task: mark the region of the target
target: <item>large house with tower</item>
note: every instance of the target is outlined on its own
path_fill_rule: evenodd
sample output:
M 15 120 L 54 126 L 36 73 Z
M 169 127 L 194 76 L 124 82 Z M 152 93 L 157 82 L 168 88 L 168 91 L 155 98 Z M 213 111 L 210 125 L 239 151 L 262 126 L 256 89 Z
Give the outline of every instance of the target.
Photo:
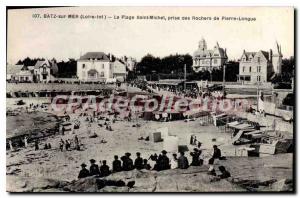
M 269 52 L 261 50 L 257 52 L 248 52 L 244 50 L 239 63 L 239 70 L 238 81 L 246 83 L 252 83 L 263 82 L 261 83 L 267 82 L 275 75 L 281 74 L 282 60 L 282 56 L 281 47 L 277 42 L 276 45 L 276 50 L 274 51 L 270 48 Z
M 199 41 L 198 48 L 194 53 L 193 56 L 193 65 L 192 67 L 195 72 L 206 71 L 206 70 L 210 71 L 214 69 L 220 69 L 222 65 L 223 65 L 227 62 L 228 56 L 227 58 L 226 48 L 224 49 L 219 46 L 218 41 L 216 44 L 213 49 L 207 49 L 207 44 L 204 38 L 203 38 Z

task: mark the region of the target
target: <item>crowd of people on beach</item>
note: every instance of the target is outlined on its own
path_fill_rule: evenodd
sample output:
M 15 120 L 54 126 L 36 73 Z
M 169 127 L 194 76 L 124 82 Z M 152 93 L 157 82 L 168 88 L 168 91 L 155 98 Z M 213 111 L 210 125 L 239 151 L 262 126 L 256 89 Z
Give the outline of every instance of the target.
M 88 170 L 86 164 L 84 163 L 81 164 L 82 169 L 80 171 L 78 177 L 79 179 L 91 176 L 104 177 L 108 176 L 113 173 L 124 171 L 130 171 L 135 169 L 140 170 L 162 171 L 170 169 L 186 169 L 192 166 L 203 166 L 203 159 L 200 158 L 201 150 L 194 148 L 193 152 L 189 153 L 192 157 L 192 161 L 193 162 L 189 163 L 188 159 L 185 155 L 184 151 L 179 152 L 180 154 L 178 158 L 176 153 L 173 153 L 171 160 L 167 155 L 167 151 L 163 150 L 160 155 L 155 154 L 151 154 L 148 159 L 145 158 L 143 159 L 140 152 L 137 152 L 135 160 L 131 159 L 131 153 L 127 152 L 119 159 L 119 155 L 115 155 L 112 164 L 112 168 L 109 167 L 106 160 L 99 161 L 100 165 L 96 164 L 96 160 L 92 159 L 90 161 L 90 167 Z M 221 150 L 214 144 L 214 152 L 212 156 L 208 162 L 209 165 L 208 174 L 220 179 L 224 179 L 231 176 L 224 166 L 219 166 L 218 168 L 221 173 L 217 175 L 214 167 L 214 163 L 216 159 L 222 159 Z M 154 166 L 152 168 L 148 160 L 155 162 Z

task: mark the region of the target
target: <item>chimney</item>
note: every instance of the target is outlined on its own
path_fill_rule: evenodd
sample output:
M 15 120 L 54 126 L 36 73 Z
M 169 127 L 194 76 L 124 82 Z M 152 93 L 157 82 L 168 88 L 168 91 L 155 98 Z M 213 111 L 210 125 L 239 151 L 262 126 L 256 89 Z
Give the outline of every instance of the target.
M 111 63 L 112 61 L 112 55 L 113 54 L 109 53 L 109 59 Z
M 269 61 L 272 61 L 272 55 L 273 57 L 272 49 L 270 49 L 269 52 Z

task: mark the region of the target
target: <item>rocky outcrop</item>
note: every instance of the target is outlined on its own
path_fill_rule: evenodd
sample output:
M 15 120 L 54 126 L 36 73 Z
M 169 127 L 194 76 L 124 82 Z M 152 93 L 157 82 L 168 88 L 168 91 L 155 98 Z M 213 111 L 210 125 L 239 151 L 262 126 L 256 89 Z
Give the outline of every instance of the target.
M 47 179 L 28 177 L 21 177 L 13 174 L 7 175 L 7 191 L 12 192 L 230 192 L 253 191 L 284 191 L 286 192 L 294 190 L 292 168 L 288 166 L 290 160 L 292 160 L 292 155 L 279 155 L 262 158 L 228 158 L 227 160 L 217 161 L 215 166 L 224 165 L 229 171 L 232 177 L 228 179 L 217 180 L 216 178 L 207 174 L 208 167 L 205 165 L 198 167 L 190 167 L 187 169 L 178 169 L 161 171 L 161 172 L 142 170 L 125 171 L 112 174 L 105 178 L 89 177 L 69 182 Z

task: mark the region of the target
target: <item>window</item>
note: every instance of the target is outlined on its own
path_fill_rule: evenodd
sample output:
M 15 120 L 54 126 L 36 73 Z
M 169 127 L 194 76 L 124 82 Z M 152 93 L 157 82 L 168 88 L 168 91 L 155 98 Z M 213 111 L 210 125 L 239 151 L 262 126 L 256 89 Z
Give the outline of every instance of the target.
M 100 75 L 100 77 L 104 77 L 104 72 L 101 72 Z
M 104 64 L 102 64 L 102 69 L 104 69 Z
M 249 72 L 251 72 L 251 67 L 249 67 Z
M 260 82 L 261 81 L 261 77 L 259 76 L 257 76 L 257 81 Z
M 260 61 L 260 57 L 257 57 L 257 62 L 260 63 L 261 59 Z
M 261 66 L 257 66 L 257 72 L 261 72 Z
M 217 64 L 217 59 L 214 59 L 214 64 Z
M 245 72 L 245 67 L 243 67 L 243 72 Z
M 82 64 L 82 69 L 85 69 L 85 64 Z

